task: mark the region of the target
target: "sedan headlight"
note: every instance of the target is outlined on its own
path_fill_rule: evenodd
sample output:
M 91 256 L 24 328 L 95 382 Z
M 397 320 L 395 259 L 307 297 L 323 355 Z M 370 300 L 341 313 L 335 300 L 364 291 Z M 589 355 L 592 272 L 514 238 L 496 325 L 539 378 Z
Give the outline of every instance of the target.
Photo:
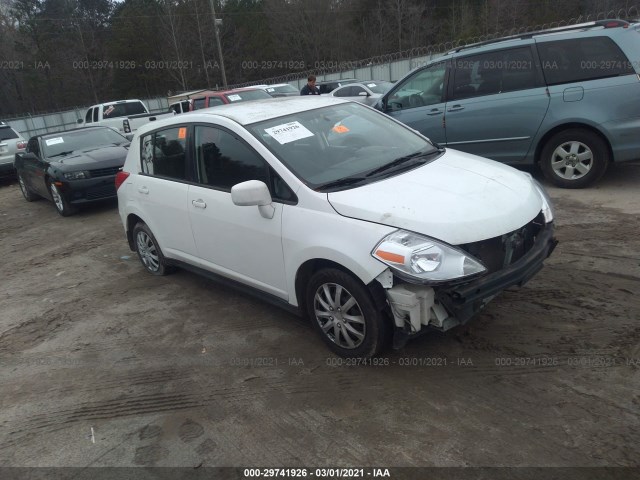
M 88 171 L 77 171 L 75 172 L 66 172 L 63 174 L 66 180 L 72 180 L 85 179 L 90 178 L 90 175 Z
M 454 280 L 485 273 L 487 269 L 477 260 L 465 252 L 450 246 L 444 243 L 415 233 L 402 230 L 398 230 L 382 239 L 372 252 L 372 256 L 389 266 L 399 276 L 410 282 L 429 283 L 439 283 Z
M 532 180 L 537 190 L 540 194 L 542 198 L 542 212 L 544 216 L 546 223 L 551 223 L 554 219 L 554 214 L 553 205 L 551 200 L 548 194 L 539 182 Z

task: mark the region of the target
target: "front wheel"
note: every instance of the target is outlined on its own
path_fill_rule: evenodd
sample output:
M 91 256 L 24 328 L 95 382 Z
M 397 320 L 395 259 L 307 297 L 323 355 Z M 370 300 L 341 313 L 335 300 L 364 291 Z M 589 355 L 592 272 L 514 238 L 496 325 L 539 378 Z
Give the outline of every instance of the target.
M 164 257 L 156 239 L 148 227 L 145 223 L 140 222 L 135 225 L 133 232 L 133 236 L 135 243 L 135 248 L 141 262 L 147 271 L 155 275 L 161 276 L 169 273 L 169 269 L 167 265 Z
M 72 206 L 64 196 L 60 190 L 53 181 L 49 181 L 49 190 L 53 201 L 57 211 L 61 216 L 66 217 L 71 215 L 76 212 L 76 208 Z
M 384 313 L 377 308 L 371 294 L 361 282 L 345 272 L 335 269 L 324 269 L 315 273 L 309 281 L 306 292 L 306 300 L 307 312 L 315 329 L 329 348 L 342 357 L 358 357 L 367 358 L 378 354 L 388 339 L 388 324 Z
M 603 176 L 607 169 L 610 159 L 610 155 L 607 145 L 597 134 L 581 129 L 571 129 L 557 133 L 546 143 L 541 153 L 540 166 L 546 178 L 555 185 L 562 188 L 583 188 L 595 182 Z
M 20 189 L 23 196 L 27 202 L 31 202 L 37 199 L 37 195 L 35 194 L 28 188 L 20 174 L 17 175 Z

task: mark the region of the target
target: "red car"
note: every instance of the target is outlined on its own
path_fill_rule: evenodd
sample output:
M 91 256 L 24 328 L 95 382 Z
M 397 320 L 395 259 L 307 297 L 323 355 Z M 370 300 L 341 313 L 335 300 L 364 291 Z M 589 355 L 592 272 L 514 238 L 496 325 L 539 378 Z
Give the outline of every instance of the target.
M 193 98 L 193 110 L 197 110 L 220 105 L 245 101 L 273 98 L 268 93 L 261 89 L 234 89 L 236 90 L 218 91 L 213 91 L 205 92 L 200 96 Z

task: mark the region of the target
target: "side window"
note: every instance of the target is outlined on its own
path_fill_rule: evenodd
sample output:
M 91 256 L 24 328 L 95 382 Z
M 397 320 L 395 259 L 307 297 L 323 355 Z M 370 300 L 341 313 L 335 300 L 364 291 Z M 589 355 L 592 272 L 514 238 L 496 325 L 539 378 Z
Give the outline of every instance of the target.
M 530 47 L 526 47 L 498 51 L 458 58 L 453 61 L 455 67 L 453 77 L 453 99 L 462 99 L 477 96 L 490 95 L 505 92 L 534 88 L 536 84 L 536 69 Z
M 187 180 L 186 139 L 187 127 L 176 127 L 159 131 L 142 137 L 141 142 L 141 153 L 142 171 L 147 174 L 155 176 L 179 180 Z
M 395 90 L 388 100 L 388 106 L 390 110 L 401 110 L 431 105 L 441 103 L 446 70 L 446 64 L 444 62 L 430 66 L 417 72 L 402 83 L 397 90 Z
M 197 126 L 195 130 L 195 148 L 199 181 L 206 185 L 230 191 L 231 187 L 239 183 L 249 180 L 259 180 L 269 184 L 268 165 L 258 154 L 232 135 L 223 130 L 211 127 Z
M 92 115 L 93 110 L 91 107 L 87 112 L 85 118 L 85 123 L 92 123 Z
M 28 142 L 26 150 L 27 153 L 32 153 L 36 155 L 36 156 L 40 156 L 40 151 L 38 141 L 36 137 L 32 137 Z
M 538 50 L 547 84 L 552 85 L 582 81 L 631 74 L 636 74 L 632 64 L 616 44 L 608 37 L 590 37 L 577 39 L 563 40 L 537 43 Z
M 365 92 L 364 88 L 363 88 L 359 86 L 352 86 L 351 89 L 351 96 L 358 96 L 360 93 Z
M 342 88 L 341 88 L 334 93 L 334 96 L 341 97 L 346 97 L 350 96 L 351 88 L 352 87 L 344 87 Z
M 217 106 L 219 105 L 223 105 L 224 103 L 224 101 L 219 97 L 209 97 L 209 107 Z
M 100 110 L 98 109 L 102 107 L 95 107 L 93 110 L 93 122 L 98 122 L 99 111 Z
M 269 188 L 272 198 L 277 201 L 295 201 L 295 194 L 258 153 L 226 131 L 212 127 L 197 126 L 195 130 L 195 147 L 199 182 L 226 191 L 230 191 L 232 186 L 248 180 L 259 180 L 265 182 Z
M 205 107 L 205 98 L 199 98 L 193 100 L 193 106 L 194 110 L 199 109 L 201 109 Z

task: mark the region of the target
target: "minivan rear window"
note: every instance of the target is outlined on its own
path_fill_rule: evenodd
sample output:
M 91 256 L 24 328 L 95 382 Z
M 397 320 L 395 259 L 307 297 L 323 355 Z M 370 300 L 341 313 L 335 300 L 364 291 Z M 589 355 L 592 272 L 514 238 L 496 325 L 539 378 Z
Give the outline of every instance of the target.
M 555 85 L 631 74 L 635 74 L 632 64 L 618 46 L 608 37 L 590 37 L 585 38 L 543 42 L 538 42 L 537 45 L 547 85 Z

